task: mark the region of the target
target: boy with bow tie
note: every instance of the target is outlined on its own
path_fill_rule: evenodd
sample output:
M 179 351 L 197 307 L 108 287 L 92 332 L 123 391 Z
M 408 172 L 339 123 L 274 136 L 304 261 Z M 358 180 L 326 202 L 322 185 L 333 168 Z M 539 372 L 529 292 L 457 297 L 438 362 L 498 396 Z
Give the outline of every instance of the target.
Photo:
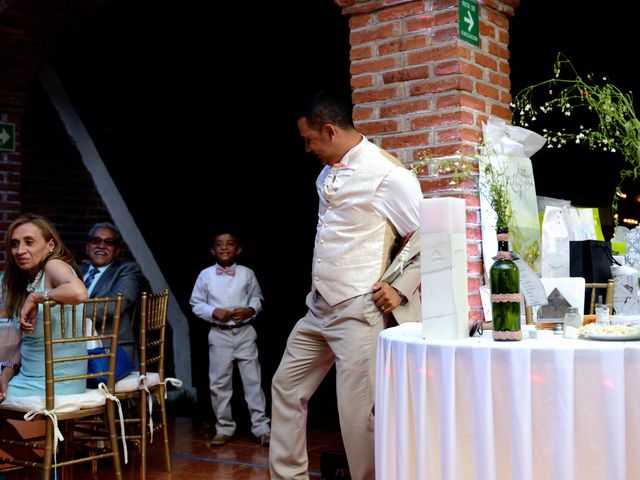
M 236 264 L 236 258 L 243 251 L 234 232 L 222 231 L 213 236 L 211 251 L 217 263 L 201 271 L 196 281 L 190 300 L 193 313 L 200 318 L 212 324 L 208 337 L 209 351 L 209 372 L 211 400 L 216 419 L 216 434 L 210 442 L 211 447 L 222 446 L 230 441 L 235 431 L 236 426 L 231 410 L 233 363 L 237 362 L 243 384 L 245 397 L 251 417 L 251 430 L 262 446 L 268 446 L 270 439 L 270 425 L 265 413 L 266 400 L 261 385 L 261 369 L 256 341 L 257 334 L 251 323 L 261 309 L 262 292 L 253 271 L 245 266 Z

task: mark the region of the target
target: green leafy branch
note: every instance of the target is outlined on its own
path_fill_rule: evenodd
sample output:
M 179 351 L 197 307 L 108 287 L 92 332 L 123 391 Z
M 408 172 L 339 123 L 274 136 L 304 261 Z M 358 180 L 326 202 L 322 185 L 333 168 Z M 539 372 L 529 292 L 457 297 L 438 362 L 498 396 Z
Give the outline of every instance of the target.
M 570 142 L 586 145 L 590 148 L 622 154 L 629 167 L 620 171 L 620 178 L 612 203 L 613 212 L 617 212 L 617 203 L 623 182 L 627 179 L 637 180 L 640 173 L 640 122 L 636 117 L 631 93 L 624 93 L 604 77 L 601 85 L 595 81 L 591 73 L 584 78 L 579 75 L 570 61 L 565 55 L 559 53 L 554 64 L 554 77 L 524 88 L 513 99 L 512 123 L 526 127 L 537 120 L 538 116 L 557 112 L 569 117 L 575 112 L 580 110 L 592 113 L 595 117 L 595 125 L 591 127 L 580 126 L 571 132 L 563 128 L 555 132 L 544 127 L 541 134 L 548 140 L 548 148 L 560 148 Z
M 509 181 L 508 175 L 496 159 L 497 165 L 493 164 L 490 159 L 492 155 L 495 156 L 495 152 L 491 145 L 485 144 L 479 146 L 480 154 L 480 164 L 484 177 L 479 185 L 480 192 L 485 196 L 496 216 L 496 232 L 507 231 L 513 214 L 508 185 Z

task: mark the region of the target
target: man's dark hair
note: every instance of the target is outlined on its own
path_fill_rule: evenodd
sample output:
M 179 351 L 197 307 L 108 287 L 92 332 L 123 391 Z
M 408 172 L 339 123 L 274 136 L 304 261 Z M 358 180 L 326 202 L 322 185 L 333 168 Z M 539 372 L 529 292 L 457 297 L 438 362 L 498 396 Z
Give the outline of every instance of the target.
M 344 99 L 325 91 L 319 91 L 305 98 L 300 108 L 298 118 L 304 117 L 310 125 L 319 128 L 328 123 L 335 125 L 343 129 L 354 129 L 351 105 Z
M 117 226 L 110 222 L 98 222 L 93 225 L 89 231 L 88 236 L 89 241 L 94 237 L 97 230 L 101 228 L 111 229 L 115 235 L 115 240 L 117 244 L 121 244 L 122 238 L 120 232 Z

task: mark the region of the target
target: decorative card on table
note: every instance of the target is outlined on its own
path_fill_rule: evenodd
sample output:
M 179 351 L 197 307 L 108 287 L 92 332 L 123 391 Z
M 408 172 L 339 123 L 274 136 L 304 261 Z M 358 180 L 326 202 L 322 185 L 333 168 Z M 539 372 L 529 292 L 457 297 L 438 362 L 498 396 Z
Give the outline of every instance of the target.
M 547 298 L 547 305 L 531 305 L 532 309 L 533 319 L 534 323 L 558 323 L 564 321 L 564 316 L 570 307 L 577 307 L 580 315 L 582 316 L 584 312 L 585 286 L 585 279 L 581 277 L 557 277 L 553 278 L 541 278 L 540 280 L 544 287 Z

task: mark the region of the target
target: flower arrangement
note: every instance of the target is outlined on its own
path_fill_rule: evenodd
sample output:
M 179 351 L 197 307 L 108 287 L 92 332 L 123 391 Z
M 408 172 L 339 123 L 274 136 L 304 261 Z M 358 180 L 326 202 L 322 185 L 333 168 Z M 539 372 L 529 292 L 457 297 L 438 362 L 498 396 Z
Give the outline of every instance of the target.
M 523 228 L 518 223 L 518 217 L 514 215 L 513 204 L 518 204 L 518 195 L 520 191 L 518 187 L 518 180 L 512 177 L 509 170 L 496 153 L 491 143 L 485 140 L 478 147 L 477 157 L 481 175 L 478 184 L 478 189 L 480 193 L 487 201 L 496 218 L 494 227 L 497 233 L 509 231 L 509 240 L 513 258 L 522 258 L 535 273 L 541 268 L 538 264 L 541 255 L 539 238 L 533 238 L 527 234 L 523 234 Z
M 508 230 L 513 214 L 510 195 L 508 186 L 509 178 L 497 159 L 492 163 L 491 156 L 495 157 L 495 153 L 490 145 L 484 144 L 479 146 L 480 152 L 480 167 L 483 174 L 483 178 L 479 185 L 480 193 L 484 195 L 496 216 L 496 223 L 495 227 L 497 232 L 502 232 Z
M 547 115 L 555 112 L 568 117 L 575 113 L 595 116 L 595 126 L 580 125 L 577 129 L 569 131 L 564 128 L 554 131 L 543 127 L 542 134 L 548 141 L 548 148 L 560 148 L 570 142 L 586 145 L 591 149 L 621 153 L 629 167 L 620 171 L 620 179 L 611 205 L 615 215 L 617 208 L 617 200 L 621 193 L 621 187 L 624 181 L 629 178 L 635 181 L 640 174 L 640 123 L 635 114 L 631 93 L 624 93 L 604 76 L 598 84 L 591 73 L 584 78 L 579 75 L 568 58 L 559 52 L 554 65 L 554 77 L 527 87 L 514 96 L 511 106 L 513 110 L 512 123 L 526 127 L 537 120 L 539 115 Z

